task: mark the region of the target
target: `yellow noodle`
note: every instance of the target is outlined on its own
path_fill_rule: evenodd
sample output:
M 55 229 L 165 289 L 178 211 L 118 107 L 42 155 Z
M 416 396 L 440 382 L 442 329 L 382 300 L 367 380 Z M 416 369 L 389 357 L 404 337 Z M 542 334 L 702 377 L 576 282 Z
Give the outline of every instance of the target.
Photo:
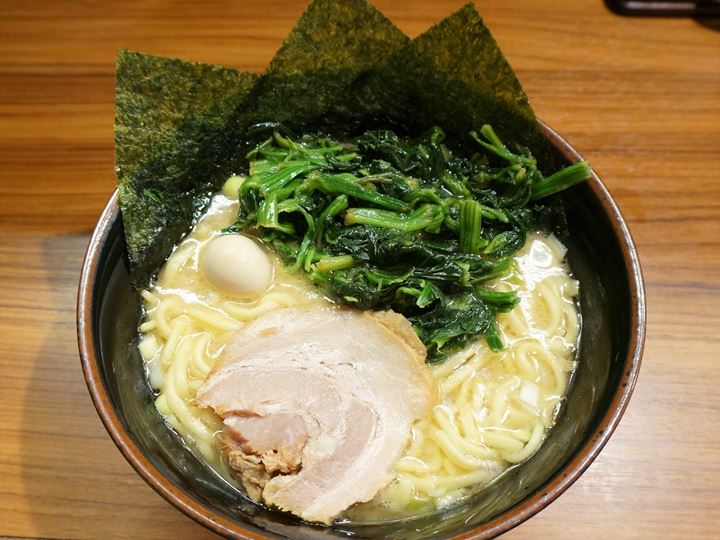
M 459 409 L 460 422 L 462 427 L 464 437 L 472 441 L 479 440 L 480 432 L 477 426 L 477 423 L 472 413 L 472 406 L 467 404 Z
M 212 368 L 213 363 L 209 358 L 207 354 L 207 349 L 211 339 L 209 335 L 203 332 L 198 338 L 195 346 L 193 350 L 193 358 L 192 367 L 198 374 L 201 379 L 206 378 Z
M 228 303 L 225 307 L 226 311 L 238 321 L 250 321 L 255 319 L 261 315 L 267 312 L 280 307 L 286 307 L 294 305 L 292 299 L 283 294 L 276 294 L 269 293 L 258 305 L 250 307 L 241 306 L 236 304 Z
M 459 436 L 455 440 L 458 447 L 466 454 L 470 456 L 482 459 L 497 459 L 497 450 L 486 445 L 480 442 L 475 442 L 469 439 Z
M 512 408 L 508 411 L 508 415 L 506 419 L 506 424 L 513 427 L 531 424 L 534 420 L 537 415 L 520 408 Z
M 157 304 L 158 300 L 156 296 L 154 294 L 147 290 L 142 290 L 141 292 L 141 296 L 145 302 L 145 306 L 153 307 Z
M 183 312 L 190 316 L 198 322 L 214 329 L 220 332 L 229 332 L 240 329 L 241 325 L 235 320 L 221 312 L 198 305 L 189 305 L 183 308 Z
M 547 430 L 553 423 L 559 401 L 566 387 L 568 373 L 573 366 L 572 358 L 579 329 L 579 320 L 573 298 L 577 291 L 577 283 L 569 277 L 562 266 L 563 247 L 555 240 L 536 236 L 537 247 L 551 258 L 548 269 L 526 281 L 519 276 L 510 276 L 496 290 L 509 290 L 511 283 L 520 283 L 521 307 L 508 314 L 503 314 L 497 321 L 508 348 L 503 353 L 491 353 L 482 343 L 473 345 L 432 370 L 440 384 L 441 404 L 435 410 L 429 425 L 423 425 L 419 432 L 430 436 L 421 438 L 416 435 L 408 454 L 427 463 L 442 457 L 442 469 L 424 472 L 419 462 L 413 461 L 412 474 L 405 477 L 415 485 L 415 498 L 442 497 L 444 501 L 462 498 L 463 489 L 490 482 L 507 467 L 526 459 L 540 446 Z M 533 408 L 520 397 L 523 382 L 535 384 L 539 408 Z M 543 320 L 536 320 L 538 314 L 543 314 Z M 524 314 L 534 314 L 530 319 Z
M 180 397 L 186 399 L 191 396 L 188 387 L 187 369 L 191 357 L 192 343 L 192 338 L 185 337 L 179 343 L 174 355 L 173 363 L 169 371 L 172 375 L 171 383 L 174 385 L 175 393 Z
M 174 320 L 170 327 L 170 332 L 167 341 L 164 346 L 160 358 L 161 363 L 166 366 L 171 363 L 171 359 L 175 359 L 175 351 L 178 343 L 185 331 L 187 324 L 186 318 L 179 318 Z
M 192 412 L 188 401 L 182 397 L 181 393 L 177 388 L 175 377 L 169 377 L 169 382 L 165 384 L 163 392 L 169 409 L 179 422 L 178 428 L 184 431 L 196 441 L 209 440 L 213 434 Z
M 435 376 L 438 380 L 441 380 L 454 370 L 456 368 L 464 363 L 467 359 L 465 355 L 458 354 L 453 357 L 446 360 L 438 366 L 433 368 L 433 372 Z
M 546 336 L 558 335 L 562 330 L 562 323 L 563 319 L 561 311 L 561 305 L 558 301 L 558 292 L 554 284 L 551 276 L 539 282 L 533 293 L 537 297 L 536 301 L 545 311 L 546 316 L 543 321 L 534 320 L 536 327 L 542 330 Z
M 430 472 L 429 466 L 423 461 L 411 455 L 407 455 L 401 458 L 396 466 L 396 471 L 400 472 L 417 473 L 426 473 Z
M 473 365 L 466 364 L 455 371 L 455 372 L 440 383 L 440 388 L 443 393 L 448 394 L 465 381 L 474 372 Z
M 515 344 L 512 354 L 512 362 L 516 367 L 519 374 L 524 380 L 532 381 L 536 379 L 536 373 L 530 358 L 527 353 L 528 349 L 532 344 L 534 340 L 531 338 L 520 340 Z
M 139 330 L 141 333 L 145 333 L 150 331 L 154 329 L 156 326 L 156 322 L 151 320 L 144 323 L 140 325 Z
M 391 510 L 398 512 L 404 509 L 409 503 L 413 495 L 414 485 L 405 478 L 399 477 L 387 488 L 386 494 L 387 498 L 385 499 L 387 507 Z
M 518 308 L 497 318 L 506 349 L 494 354 L 481 338 L 431 369 L 440 389 L 439 401 L 430 418 L 414 424 L 408 449 L 396 465 L 396 479 L 371 502 L 359 506 L 359 519 L 381 508 L 401 514 L 411 501 L 425 501 L 444 506 L 457 501 L 490 482 L 509 467 L 524 460 L 537 451 L 554 419 L 567 385 L 568 374 L 574 367 L 573 357 L 580 324 L 574 299 L 579 287 L 563 267 L 564 246 L 553 236 L 530 235 L 524 248 L 517 255 L 514 273 L 487 286 L 499 291 L 515 290 L 521 299 Z M 151 288 L 140 293 L 146 310 L 140 329 L 140 348 L 149 371 L 159 370 L 156 407 L 166 419 L 206 459 L 220 468 L 213 435 L 222 428 L 222 421 L 210 411 L 196 407 L 194 397 L 218 359 L 234 331 L 268 311 L 285 306 L 319 306 L 325 303 L 309 285 L 288 274 L 276 260 L 274 286 L 255 302 L 244 302 L 223 296 L 209 287 L 200 271 L 199 256 L 206 243 L 234 221 L 238 204 L 218 198 L 188 237 L 173 252 Z
M 523 337 L 527 329 L 528 324 L 521 309 L 515 309 L 508 313 L 500 315 L 499 322 L 505 334 L 509 338 L 515 338 L 515 339 Z
M 482 465 L 482 461 L 471 456 L 462 451 L 458 446 L 459 436 L 455 434 L 446 432 L 441 430 L 436 427 L 431 427 L 429 431 L 429 436 L 443 451 L 448 459 L 455 465 L 464 469 L 474 469 Z
M 419 476 L 411 474 L 403 474 L 399 477 L 405 479 L 412 484 L 416 492 L 419 491 L 427 493 L 437 489 L 438 485 L 437 477 L 431 475 L 429 476 Z
M 481 437 L 484 444 L 502 451 L 518 451 L 523 448 L 524 444 L 511 435 L 500 431 L 496 431 L 491 428 L 489 428 L 482 432 Z
M 443 469 L 446 461 L 444 457 L 439 448 L 435 448 L 432 452 L 424 454 L 422 458 L 428 466 L 431 475 L 435 475 Z
M 443 462 L 444 476 L 456 476 L 464 473 L 465 469 L 458 466 L 450 460 L 446 459 Z
M 487 480 L 488 477 L 491 473 L 487 470 L 483 468 L 470 473 L 466 473 L 462 475 L 458 475 L 441 479 L 438 484 L 447 490 L 455 490 L 474 485 Z
M 542 423 L 536 423 L 533 428 L 533 432 L 529 442 L 520 449 L 514 452 L 506 452 L 502 454 L 503 458 L 510 463 L 518 463 L 530 457 L 539 447 L 542 441 L 545 427 Z
M 415 455 L 420 452 L 422 448 L 425 441 L 425 426 L 419 422 L 415 424 L 415 425 L 412 431 L 412 441 L 409 449 L 408 450 L 408 455 Z

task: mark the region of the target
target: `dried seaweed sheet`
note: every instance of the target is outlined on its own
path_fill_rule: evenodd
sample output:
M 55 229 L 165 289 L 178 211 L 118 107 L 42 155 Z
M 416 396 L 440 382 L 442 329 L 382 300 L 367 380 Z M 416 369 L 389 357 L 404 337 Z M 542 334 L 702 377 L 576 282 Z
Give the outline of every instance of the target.
M 412 41 L 365 0 L 313 0 L 261 77 L 225 68 L 122 51 L 117 72 L 116 165 L 133 283 L 141 286 L 160 265 L 206 205 L 210 195 L 228 174 L 242 168 L 247 126 L 260 121 L 277 121 L 297 130 L 320 128 L 335 134 L 386 125 L 416 131 L 439 125 L 461 142 L 468 132 L 490 122 L 502 138 L 528 146 L 547 169 L 551 164 L 550 146 L 541 134 L 524 91 L 475 8 L 468 4 Z
M 141 285 L 162 263 L 182 234 L 188 230 L 197 214 L 206 206 L 211 192 L 217 190 L 234 166 L 238 136 L 225 128 L 247 96 L 259 76 L 210 65 L 154 56 L 122 50 L 118 58 L 116 76 L 115 161 L 131 274 L 136 285 Z
M 247 124 L 259 121 L 270 120 L 280 122 L 289 127 L 301 129 L 305 126 L 323 123 L 331 129 L 349 114 L 346 110 L 354 102 L 353 96 L 359 83 L 368 72 L 377 66 L 386 64 L 395 53 L 410 41 L 392 22 L 363 0 L 315 0 L 309 6 L 274 57 L 253 93 L 250 110 L 238 120 Z
M 402 87 L 396 88 L 404 103 L 413 107 L 405 113 L 412 118 L 419 129 L 426 129 L 438 124 L 450 135 L 464 139 L 470 131 L 479 129 L 485 123 L 491 124 L 501 139 L 527 146 L 546 168 L 552 165 L 550 147 L 540 130 L 527 96 L 517 78 L 473 4 L 469 3 L 419 36 L 404 50 L 399 53 L 389 67 Z

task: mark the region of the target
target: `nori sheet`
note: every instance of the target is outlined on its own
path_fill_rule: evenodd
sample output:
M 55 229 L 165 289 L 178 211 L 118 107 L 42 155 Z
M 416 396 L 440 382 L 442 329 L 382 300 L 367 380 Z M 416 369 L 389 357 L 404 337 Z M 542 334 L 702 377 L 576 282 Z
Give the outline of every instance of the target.
M 161 265 L 174 246 L 206 206 L 212 192 L 217 190 L 235 167 L 234 160 L 239 137 L 225 128 L 256 83 L 258 75 L 210 65 L 154 56 L 124 50 L 119 53 L 116 76 L 115 163 L 131 276 L 136 286 L 142 286 Z
M 544 168 L 554 168 L 551 146 L 541 133 L 527 96 L 513 71 L 474 5 L 469 2 L 456 12 L 433 26 L 396 54 L 373 78 L 374 89 L 366 88 L 365 92 L 375 94 L 374 103 L 379 104 L 381 111 L 392 101 L 395 112 L 412 121 L 414 130 L 425 130 L 439 124 L 450 137 L 467 142 L 469 131 L 477 130 L 484 124 L 489 123 L 502 140 L 516 143 L 530 148 Z
M 467 133 L 489 122 L 503 139 L 529 146 L 545 170 L 553 166 L 549 143 L 542 136 L 524 91 L 475 8 L 468 4 L 412 41 L 365 0 L 313 0 L 262 76 L 214 66 L 122 51 L 118 60 L 116 83 L 116 165 L 131 274 L 135 286 L 144 286 L 208 203 L 211 194 L 230 173 L 243 170 L 247 127 L 257 122 L 279 122 L 296 131 L 321 129 L 336 135 L 385 126 L 415 132 L 439 125 L 459 143 L 467 140 Z
M 365 75 L 376 66 L 383 65 L 400 49 L 410 41 L 392 22 L 364 0 L 315 0 L 309 6 L 274 57 L 253 93 L 250 110 L 238 119 L 246 125 L 267 120 L 279 122 L 290 128 L 301 129 L 309 125 L 324 124 L 332 130 L 341 119 L 358 113 L 346 111 L 352 103 L 356 87 Z

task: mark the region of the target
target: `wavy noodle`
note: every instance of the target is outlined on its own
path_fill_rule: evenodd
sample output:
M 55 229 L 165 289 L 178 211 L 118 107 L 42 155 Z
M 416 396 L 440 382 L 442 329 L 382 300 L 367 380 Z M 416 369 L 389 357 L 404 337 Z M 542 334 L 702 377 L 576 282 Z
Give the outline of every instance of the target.
M 359 506 L 350 513 L 352 519 L 365 520 L 388 516 L 387 512 L 406 515 L 424 508 L 452 504 L 489 483 L 513 465 L 527 459 L 538 449 L 554 420 L 574 365 L 574 352 L 581 325 L 574 299 L 579 289 L 563 265 L 565 247 L 553 236 L 532 235 L 517 257 L 514 273 L 491 285 L 498 290 L 515 290 L 522 300 L 516 309 L 497 318 L 506 349 L 498 353 L 490 351 L 481 339 L 431 369 L 439 385 L 440 399 L 430 418 L 416 423 L 406 452 L 396 465 L 396 479 L 370 502 Z M 141 292 L 146 314 L 139 328 L 141 335 L 140 350 L 145 360 L 149 381 L 157 391 L 156 406 L 172 427 L 213 465 L 220 464 L 213 436 L 223 425 L 213 413 L 194 406 L 196 392 L 217 361 L 234 330 L 277 307 L 322 305 L 325 301 L 304 282 L 289 275 L 276 260 L 274 286 L 256 302 L 244 302 L 222 296 L 205 284 L 197 259 L 206 242 L 234 220 L 237 204 L 217 196 L 210 210 L 172 254 L 151 289 Z
M 402 509 L 406 511 L 453 504 L 491 482 L 510 467 L 527 459 L 539 448 L 555 419 L 559 403 L 565 393 L 570 372 L 574 367 L 574 357 L 580 322 L 574 299 L 578 291 L 577 282 L 572 279 L 563 265 L 565 249 L 553 236 L 532 235 L 516 259 L 517 270 L 494 285 L 497 290 L 515 290 L 521 298 L 519 306 L 510 313 L 500 315 L 497 321 L 507 348 L 499 353 L 491 352 L 483 341 L 478 341 L 432 369 L 440 387 L 440 401 L 429 420 L 414 426 L 412 443 L 396 468 L 398 479 L 376 497 L 371 506 L 363 505 L 352 513 L 354 519 L 376 519 L 387 515 L 388 509 L 397 512 L 398 504 L 407 500 L 404 490 L 401 500 L 396 500 L 395 484 L 400 481 L 413 485 L 413 495 Z
M 169 424 L 212 464 L 218 464 L 218 454 L 214 446 L 214 434 L 223 427 L 213 412 L 195 407 L 194 400 L 197 391 L 212 369 L 232 333 L 265 312 L 284 306 L 310 305 L 320 303 L 322 299 L 302 283 L 286 275 L 279 264 L 275 264 L 276 284 L 256 302 L 244 302 L 222 296 L 208 286 L 199 270 L 198 257 L 205 244 L 223 228 L 232 223 L 236 210 L 235 204 L 226 199 L 216 198 L 213 206 L 191 234 L 174 251 L 150 289 L 141 293 L 145 309 L 145 317 L 139 328 L 141 335 L 140 350 L 145 360 L 150 383 L 157 390 L 156 407 L 165 417 Z

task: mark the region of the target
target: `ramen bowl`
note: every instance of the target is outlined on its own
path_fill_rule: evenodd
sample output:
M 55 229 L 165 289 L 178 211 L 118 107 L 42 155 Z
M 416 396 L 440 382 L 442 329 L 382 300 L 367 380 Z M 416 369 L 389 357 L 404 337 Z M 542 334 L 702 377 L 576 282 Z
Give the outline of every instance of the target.
M 645 333 L 645 302 L 641 271 L 633 241 L 620 212 L 600 179 L 594 173 L 589 181 L 563 193 L 570 236 L 564 240 L 568 248 L 568 263 L 581 285 L 579 300 L 582 322 L 577 368 L 554 425 L 540 449 L 528 460 L 506 472 L 491 485 L 457 505 L 429 515 L 373 525 L 336 525 L 327 529 L 306 523 L 289 515 L 265 508 L 239 496 L 238 490 L 191 453 L 156 410 L 137 346 L 137 329 L 141 314 L 141 302 L 131 285 L 126 264 L 126 251 L 117 193 L 110 198 L 92 235 L 84 262 L 79 287 L 77 315 L 78 340 L 83 371 L 94 404 L 110 436 L 134 469 L 165 499 L 199 523 L 225 537 L 315 539 L 341 537 L 410 539 L 442 537 L 465 538 L 488 538 L 503 533 L 545 508 L 582 475 L 606 444 L 626 408 L 638 376 Z M 571 163 L 583 159 L 569 144 L 545 124 L 539 124 L 560 157 Z

